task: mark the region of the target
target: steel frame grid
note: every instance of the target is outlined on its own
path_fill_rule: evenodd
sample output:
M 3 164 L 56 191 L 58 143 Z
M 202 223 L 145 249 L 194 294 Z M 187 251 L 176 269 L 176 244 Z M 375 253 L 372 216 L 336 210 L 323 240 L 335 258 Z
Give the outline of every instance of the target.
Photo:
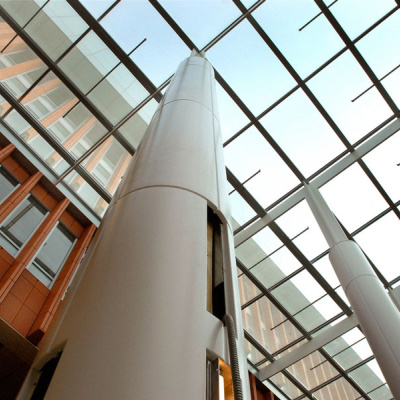
M 395 11 L 397 10 L 400 4 L 399 0 L 396 0 L 396 1 L 398 5 L 394 10 L 390 12 L 390 15 Z M 75 3 L 75 1 L 70 0 L 66 0 L 70 3 Z M 389 15 L 386 16 L 381 18 L 382 21 L 381 22 L 389 16 Z M 255 206 L 259 212 L 261 211 L 257 206 L 256 204 Z M 326 65 L 322 67 L 321 66 L 319 70 L 322 70 Z M 157 3 L 156 1 L 150 0 L 153 3 Z M 392 205 L 391 205 L 390 209 L 394 206 L 396 205 L 394 204 Z M 264 212 L 261 213 L 265 215 L 265 211 L 263 208 Z M 298 89 L 296 88 L 294 89 L 291 90 L 294 91 Z M 239 181 L 239 187 L 242 186 Z M 289 97 L 288 96 L 288 93 L 287 95 L 285 98 Z M 334 60 L 330 60 L 331 63 Z M 319 72 L 320 71 L 316 72 L 315 73 L 315 74 Z M 344 52 L 346 49 L 343 50 L 343 51 Z M 260 118 L 262 117 L 258 117 L 256 118 Z M 239 190 L 235 188 L 235 189 L 239 191 Z M 398 211 L 397 209 L 396 207 L 396 211 Z M 369 29 L 372 30 L 373 28 Z M 116 1 L 118 2 L 120 0 Z M 237 184 L 237 182 L 234 183 Z M 302 186 L 300 185 L 299 185 L 300 187 Z M 243 15 L 245 14 L 244 12 Z M 341 54 L 337 55 L 338 56 Z M 263 114 L 264 115 L 267 113 Z M 260 207 L 262 208 L 261 205 Z M 377 24 L 376 22 L 375 24 Z M 236 4 L 236 1 L 235 2 Z M 247 11 L 248 13 L 248 10 Z M 259 216 L 260 218 L 260 215 Z
M 149 0 L 157 10 L 170 25 L 189 48 L 194 49 L 198 49 L 182 30 L 156 0 Z M 251 203 L 253 208 L 256 212 L 259 217 L 265 215 L 265 210 L 263 210 L 261 206 L 255 201 L 253 202 L 252 196 L 248 196 L 250 193 L 242 189 L 245 189 L 230 172 L 231 171 L 227 170 L 227 174 L 231 183 L 234 182 L 234 185 L 232 185 L 236 190 L 243 193 L 247 199 L 246 201 Z M 222 77 L 216 71 L 216 75 L 217 81 L 221 84 Z M 250 120 L 256 125 L 260 124 L 257 119 L 257 122 L 254 117 Z M 248 14 L 247 18 L 252 18 L 247 9 L 244 13 L 242 10 L 242 14 Z M 299 171 L 295 170 L 295 175 L 299 177 Z M 227 91 L 230 96 L 235 95 L 232 90 L 231 93 Z M 351 146 L 347 146 L 349 151 L 353 150 Z M 324 117 L 324 110 L 319 110 Z M 227 88 L 222 85 L 226 91 Z M 237 104 L 238 102 L 233 99 Z M 306 179 L 300 179 L 304 181 Z M 329 115 L 325 114 L 330 118 Z M 237 97 L 238 101 L 240 99 Z M 335 122 L 332 120 L 333 124 Z M 299 85 L 301 87 L 300 82 Z

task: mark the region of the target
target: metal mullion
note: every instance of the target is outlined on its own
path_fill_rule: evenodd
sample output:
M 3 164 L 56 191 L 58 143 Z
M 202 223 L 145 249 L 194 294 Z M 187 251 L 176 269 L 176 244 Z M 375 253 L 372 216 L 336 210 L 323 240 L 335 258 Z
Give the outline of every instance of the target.
M 303 79 L 303 82 L 306 83 L 310 80 L 348 50 L 347 45 L 329 59 L 309 75 Z M 399 6 L 396 6 L 358 36 L 353 40 L 354 45 L 355 44 L 383 22 L 399 9 Z M 279 99 L 260 114 L 255 118 L 259 119 L 263 117 L 297 90 L 301 87 L 298 83 L 297 85 Z M 231 142 L 252 126 L 253 122 L 249 122 L 235 134 L 224 143 L 224 147 Z M 355 147 L 358 145 L 356 143 L 352 145 Z M 393 115 L 390 119 L 394 119 Z
M 275 141 L 272 137 L 237 95 L 233 91 L 218 72 L 214 68 L 215 74 L 215 78 L 241 110 L 253 123 L 260 132 L 297 177 L 300 181 L 304 181 L 305 178 L 294 164 Z M 160 14 L 185 44 L 192 50 L 194 49 L 199 52 L 199 49 L 161 5 L 157 0 L 149 0 L 153 6 Z M 246 9 L 243 13 L 249 18 L 248 10 Z
M 270 354 L 260 342 L 245 329 L 244 330 L 244 336 L 247 341 L 258 351 L 264 356 L 266 360 L 270 362 L 274 362 L 275 361 L 271 354 Z M 257 367 L 258 362 L 255 364 Z
M 311 339 L 311 335 L 307 331 L 302 325 L 298 323 L 298 321 L 293 318 L 291 314 L 268 290 L 255 275 L 248 270 L 240 260 L 236 258 L 236 262 L 238 267 L 249 279 L 265 296 L 294 326 L 302 335 L 308 339 Z
M 56 63 L 52 61 L 48 55 L 40 48 L 26 32 L 22 30 L 16 22 L 1 5 L 0 8 L 0 15 L 18 34 L 24 41 L 39 57 L 47 66 L 74 95 L 97 119 L 107 130 L 111 130 L 113 126 L 109 120 L 104 116 L 90 100 L 86 98 L 79 88 L 73 83 L 71 79 L 66 76 Z M 131 154 L 133 154 L 134 150 L 132 146 L 121 134 L 116 132 L 115 137 L 126 150 Z
M 309 88 L 304 81 L 275 44 L 258 23 L 251 15 L 246 18 L 267 45 L 283 65 L 292 77 L 297 83 L 325 120 L 343 143 L 350 151 L 354 150 L 350 143 L 332 118 Z M 232 0 L 242 13 L 247 8 L 242 4 L 240 0 Z
M 38 120 L 32 115 L 28 109 L 23 106 L 0 82 L 0 94 L 30 125 L 50 146 L 62 156 L 65 161 L 71 165 L 75 160 L 73 156 L 50 134 L 46 128 L 42 126 Z M 99 195 L 109 203 L 111 200 L 112 196 L 81 166 L 77 171 Z
M 300 262 L 310 274 L 320 285 L 331 297 L 335 302 L 348 316 L 352 314 L 351 310 L 348 306 L 343 300 L 333 289 L 329 284 L 297 247 L 294 243 L 292 243 L 288 237 L 275 221 L 272 221 L 269 225 L 270 228 L 275 234 L 286 246 L 291 252 Z
M 22 27 L 22 29 L 25 29 L 26 27 L 42 10 L 49 2 L 51 0 L 46 0 L 43 4 L 28 20 Z M 7 48 L 18 36 L 18 34 L 15 34 L 11 39 L 0 51 L 0 53 L 3 53 Z
M 249 267 L 248 268 L 249 272 L 251 270 L 262 262 L 269 258 L 270 257 L 281 249 L 285 247 L 285 244 L 282 244 L 270 253 L 266 255 L 260 260 L 256 262 L 256 263 Z M 309 227 L 307 227 L 297 234 L 291 238 L 289 239 L 292 241 L 299 237 L 301 235 L 309 229 Z M 238 278 L 242 276 L 243 274 L 243 273 L 239 275 L 238 274 Z M 271 288 L 268 289 L 271 290 Z
M 58 64 L 65 56 L 69 54 L 71 50 L 75 48 L 78 43 L 92 30 L 88 28 L 58 57 L 55 61 L 55 64 Z M 50 68 L 46 68 L 48 69 L 42 74 L 39 77 L 19 98 L 20 103 L 38 84 L 51 70 Z M 121 0 L 117 0 L 98 18 L 98 22 L 107 15 Z M 4 119 L 10 111 L 9 109 L 3 116 Z
M 286 378 L 302 392 L 303 392 L 303 396 L 298 397 L 295 399 L 301 399 L 305 397 L 306 397 L 313 400 L 317 400 L 316 398 L 309 389 L 308 389 L 298 380 L 286 369 L 285 369 L 280 372 L 286 377 Z
M 63 180 L 62 179 L 76 168 L 78 168 L 83 161 L 87 158 L 103 144 L 109 137 L 114 136 L 120 127 L 121 127 L 139 111 L 148 103 L 154 98 L 155 94 L 159 93 L 171 82 L 172 76 L 159 87 L 155 93 L 151 94 L 145 99 L 136 107 L 132 110 L 119 122 L 108 132 L 99 140 L 86 151 L 81 157 L 77 159 L 73 165 L 60 175 L 59 181 Z M 129 152 L 133 156 L 135 150 L 132 146 Z
M 256 296 L 241 306 L 241 310 L 244 310 L 246 308 L 259 300 L 265 296 L 263 295 L 265 294 L 261 293 L 260 294 Z
M 348 47 L 350 51 L 369 78 L 395 115 L 400 116 L 400 111 L 395 103 L 375 74 L 371 68 L 347 34 L 328 8 L 326 6 L 322 0 L 314 0 L 317 5 L 321 10 L 324 14 L 327 19 L 335 30 L 339 36 Z
M 217 81 L 223 88 L 246 116 L 254 125 L 264 137 L 271 146 L 287 165 L 295 175 L 301 182 L 305 181 L 306 179 L 300 171 L 282 149 L 278 144 L 267 131 L 264 126 L 260 123 L 249 109 L 245 104 L 222 77 L 216 69 L 214 69 L 215 73 L 215 77 Z
M 145 88 L 150 94 L 156 92 L 157 88 L 136 64 L 126 54 L 122 49 L 106 30 L 98 22 L 78 0 L 67 0 L 68 3 L 85 22 L 91 29 L 106 45 L 111 51 Z M 159 92 L 155 98 L 158 102 L 161 101 L 162 96 Z
M 320 300 L 329 295 L 327 292 L 321 296 L 302 308 L 296 312 L 291 315 L 294 317 L 307 309 L 315 304 Z M 275 329 L 284 324 L 288 320 L 284 320 L 282 321 L 273 327 L 269 329 L 271 329 L 271 330 Z M 338 289 L 341 285 L 338 286 L 332 289 L 334 290 Z
M 318 350 L 327 360 L 339 373 L 338 377 L 335 378 L 339 379 L 342 377 L 358 392 L 368 400 L 372 400 L 370 396 L 359 386 L 357 382 L 348 375 L 348 372 L 352 371 L 352 369 L 344 370 L 327 352 L 327 351 L 322 348 Z M 358 364 L 355 364 L 357 368 L 365 363 L 370 361 L 376 357 L 372 356 L 372 358 L 370 357 Z M 328 384 L 323 384 L 318 387 L 313 389 L 313 392 L 317 391 L 326 386 Z
M 368 177 L 371 181 L 372 183 L 382 196 L 385 200 L 386 202 L 398 218 L 400 219 L 400 211 L 395 207 L 394 203 L 382 186 L 365 163 L 363 159 L 362 158 L 358 160 L 358 163 Z
M 227 178 L 229 183 L 233 186 L 236 190 L 250 206 L 256 213 L 258 216 L 262 216 L 266 215 L 266 213 L 264 209 L 256 200 L 250 193 L 240 182 L 232 172 L 226 167 Z

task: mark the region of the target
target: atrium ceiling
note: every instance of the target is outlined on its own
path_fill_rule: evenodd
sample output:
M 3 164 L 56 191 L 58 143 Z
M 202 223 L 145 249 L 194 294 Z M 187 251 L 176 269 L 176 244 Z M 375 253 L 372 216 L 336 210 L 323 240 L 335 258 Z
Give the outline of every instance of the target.
M 382 284 L 395 299 L 400 281 L 400 183 L 400 51 L 400 0 L 242 0 L 175 1 L 171 0 L 82 0 L 0 0 L 0 84 L 2 133 L 97 225 L 102 219 L 128 163 L 134 153 L 180 61 L 191 54 L 191 50 L 204 51 L 215 70 L 225 156 L 235 230 L 236 253 L 249 365 L 282 399 L 392 399 L 391 394 L 328 259 L 328 245 L 305 199 L 305 183 L 317 187 L 349 237 L 360 244 Z M 316 343 L 311 352 L 303 344 Z

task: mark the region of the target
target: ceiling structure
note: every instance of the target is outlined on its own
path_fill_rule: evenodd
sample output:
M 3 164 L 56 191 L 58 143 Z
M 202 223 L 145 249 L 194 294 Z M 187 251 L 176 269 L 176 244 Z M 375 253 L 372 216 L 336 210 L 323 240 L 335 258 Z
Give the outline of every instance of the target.
M 204 51 L 215 70 L 225 154 L 235 230 L 236 253 L 249 365 L 282 399 L 389 399 L 393 398 L 329 262 L 327 244 L 305 200 L 305 183 L 318 188 L 348 235 L 360 245 L 385 288 L 396 298 L 400 278 L 398 240 L 400 236 L 400 120 L 400 54 L 396 46 L 400 35 L 400 0 L 332 0 L 269 0 L 150 1 L 1 0 L 0 5 L 1 28 L 0 83 L 2 133 L 94 222 L 99 223 L 137 146 L 179 62 L 193 50 Z

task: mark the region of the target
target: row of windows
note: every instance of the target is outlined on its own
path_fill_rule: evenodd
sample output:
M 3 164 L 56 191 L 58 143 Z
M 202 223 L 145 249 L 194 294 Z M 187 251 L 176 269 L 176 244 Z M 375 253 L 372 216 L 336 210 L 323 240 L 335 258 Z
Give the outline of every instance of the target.
M 44 206 L 32 195 L 28 195 L 0 225 L 0 246 L 2 247 L 14 257 L 16 257 L 41 224 L 50 211 Z M 46 239 L 37 253 L 33 261 L 28 265 L 27 269 L 47 287 L 51 287 L 73 247 L 76 241 L 76 237 L 59 221 Z M 0 168 L 0 202 L 4 202 L 9 195 L 19 186 L 19 182 L 8 172 L 4 168 Z

